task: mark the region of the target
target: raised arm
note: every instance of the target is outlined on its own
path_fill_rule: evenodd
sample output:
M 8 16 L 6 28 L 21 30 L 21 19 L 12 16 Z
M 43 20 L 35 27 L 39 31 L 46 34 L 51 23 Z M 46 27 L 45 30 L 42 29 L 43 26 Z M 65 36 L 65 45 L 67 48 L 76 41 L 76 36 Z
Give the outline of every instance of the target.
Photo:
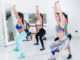
M 41 21 L 39 22 L 42 22 L 42 19 L 39 12 L 38 7 L 37 5 L 36 7 L 36 11 L 37 19 Z
M 58 2 L 59 1 L 55 2 L 54 6 L 53 9 L 54 7 L 54 11 L 55 17 L 58 10 L 56 5 Z
M 18 13 L 16 9 L 16 6 L 14 6 L 14 12 L 19 25 L 22 24 L 20 17 L 19 18 Z
M 65 19 L 62 12 L 59 2 L 56 4 L 58 4 L 57 7 L 59 14 L 61 22 L 60 25 L 61 23 L 62 28 L 64 28 L 65 23 Z

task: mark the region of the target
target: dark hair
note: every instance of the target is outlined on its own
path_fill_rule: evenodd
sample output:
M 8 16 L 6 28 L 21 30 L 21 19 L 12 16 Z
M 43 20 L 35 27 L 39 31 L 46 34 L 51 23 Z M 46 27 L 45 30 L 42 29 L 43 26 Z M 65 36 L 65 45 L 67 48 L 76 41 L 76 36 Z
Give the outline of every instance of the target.
M 68 15 L 66 14 L 64 13 L 66 12 L 62 12 L 65 18 L 68 20 Z
M 59 15 L 58 11 L 56 14 Z
M 42 19 L 42 28 L 43 26 L 43 21 L 44 23 L 43 18 L 43 14 L 41 12 L 40 15 Z
M 68 16 L 69 15 L 65 14 L 65 12 L 62 12 L 67 21 L 67 26 L 68 24 Z
M 65 14 L 65 12 L 62 12 L 62 13 L 66 19 L 68 23 L 68 16 L 69 15 Z M 55 13 L 58 15 L 59 15 L 59 13 Z
M 26 23 L 26 29 L 28 25 L 29 29 L 30 27 L 29 22 L 28 24 L 26 20 L 23 21 Z
M 19 12 L 18 13 L 18 14 L 21 18 L 23 25 L 24 23 L 24 17 L 23 13 Z

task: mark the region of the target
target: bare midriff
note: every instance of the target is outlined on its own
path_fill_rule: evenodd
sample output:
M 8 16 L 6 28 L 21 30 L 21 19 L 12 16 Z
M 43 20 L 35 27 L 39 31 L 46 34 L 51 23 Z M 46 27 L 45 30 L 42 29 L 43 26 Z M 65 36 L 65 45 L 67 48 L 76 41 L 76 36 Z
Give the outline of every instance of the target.
M 43 28 L 42 26 L 37 26 L 38 31 L 39 30 Z
M 20 29 L 16 31 L 20 32 L 19 33 L 23 32 L 23 29 Z
M 64 39 L 65 35 L 65 32 L 60 32 L 62 33 L 57 33 L 57 36 L 59 37 L 59 41 L 60 40 Z

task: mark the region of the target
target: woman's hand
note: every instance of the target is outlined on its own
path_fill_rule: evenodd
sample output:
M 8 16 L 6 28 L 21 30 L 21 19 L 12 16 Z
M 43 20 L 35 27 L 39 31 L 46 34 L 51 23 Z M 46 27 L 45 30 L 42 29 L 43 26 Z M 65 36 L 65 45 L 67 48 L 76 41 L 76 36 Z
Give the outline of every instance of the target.
M 16 6 L 16 5 L 14 5 L 13 7 L 15 10 Z
M 61 1 L 56 1 L 55 4 L 56 5 Z
M 40 6 L 36 5 L 36 9 L 37 8 Z
M 56 1 L 53 7 L 55 16 L 56 19 L 56 13 L 58 12 L 58 8 L 57 5 L 59 2 L 60 1 Z

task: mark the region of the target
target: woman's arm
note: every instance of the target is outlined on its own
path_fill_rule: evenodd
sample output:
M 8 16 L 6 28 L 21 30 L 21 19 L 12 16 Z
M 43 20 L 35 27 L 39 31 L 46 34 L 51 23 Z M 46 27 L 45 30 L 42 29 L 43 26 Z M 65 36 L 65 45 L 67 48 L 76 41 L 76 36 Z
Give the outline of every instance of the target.
M 54 6 L 53 9 L 54 7 L 54 11 L 55 17 L 58 10 L 56 5 L 58 2 L 59 1 L 55 2 Z
M 38 30 L 37 25 L 35 25 L 36 29 L 36 33 L 38 33 Z
M 16 6 L 14 6 L 14 12 L 16 16 L 16 18 L 18 22 L 19 25 L 23 24 L 22 23 L 20 17 L 18 15 L 16 8 Z
M 61 22 L 60 24 L 63 29 L 65 25 L 65 19 L 63 15 L 62 11 L 59 4 L 58 5 L 59 1 L 57 4 L 58 4 L 57 8 L 58 8 L 60 18 Z
M 41 21 L 39 22 L 42 22 L 42 19 L 39 12 L 38 7 L 37 5 L 36 8 L 37 19 Z

